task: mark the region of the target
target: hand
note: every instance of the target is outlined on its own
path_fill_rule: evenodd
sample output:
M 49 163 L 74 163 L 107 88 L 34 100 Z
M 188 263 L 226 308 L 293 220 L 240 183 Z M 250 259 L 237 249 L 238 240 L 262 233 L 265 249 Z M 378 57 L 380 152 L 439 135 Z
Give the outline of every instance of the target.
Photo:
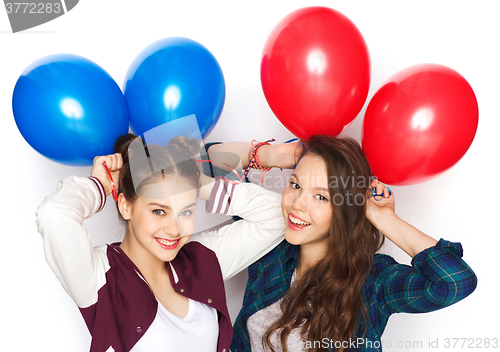
M 94 158 L 91 172 L 91 176 L 98 178 L 102 184 L 104 188 L 107 195 L 111 194 L 113 188 L 106 169 L 102 163 L 105 162 L 111 174 L 117 190 L 118 190 L 119 172 L 123 164 L 122 156 L 118 153 L 105 156 L 98 156 Z
M 385 218 L 395 216 L 395 209 L 394 194 L 390 194 L 389 188 L 383 184 L 378 181 L 378 179 L 373 179 L 371 183 L 370 188 L 367 192 L 366 199 L 366 213 L 367 217 L 376 227 L 380 229 L 379 223 Z M 384 196 L 378 196 L 374 197 L 371 188 L 376 188 L 376 194 L 379 195 L 384 194 Z
M 274 145 L 266 145 L 259 148 L 258 153 L 259 161 L 263 167 L 276 167 L 284 169 L 293 169 L 298 159 L 302 152 L 302 141 L 287 143 L 282 143 Z

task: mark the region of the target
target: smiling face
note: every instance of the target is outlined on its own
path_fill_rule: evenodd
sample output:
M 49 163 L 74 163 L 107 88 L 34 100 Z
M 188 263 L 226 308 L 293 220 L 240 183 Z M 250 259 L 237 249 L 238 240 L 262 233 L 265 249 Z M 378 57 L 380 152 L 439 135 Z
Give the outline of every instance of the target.
M 194 214 L 197 196 L 197 192 L 189 183 L 182 179 L 175 179 L 168 176 L 165 181 L 146 185 L 141 193 L 142 197 L 138 197 L 134 202 L 127 202 L 123 196 L 119 201 L 120 212 L 127 221 L 127 232 L 121 246 L 129 256 L 136 263 L 148 260 L 165 262 L 173 260 L 179 251 L 188 241 L 194 230 Z M 167 189 L 176 191 L 174 195 L 165 197 L 165 184 Z
M 283 193 L 281 202 L 283 214 L 286 222 L 285 239 L 290 243 L 296 245 L 304 245 L 318 247 L 325 251 L 330 228 L 333 209 L 329 199 L 328 180 L 326 166 L 322 158 L 313 154 L 308 154 L 301 158 L 290 179 L 290 181 Z

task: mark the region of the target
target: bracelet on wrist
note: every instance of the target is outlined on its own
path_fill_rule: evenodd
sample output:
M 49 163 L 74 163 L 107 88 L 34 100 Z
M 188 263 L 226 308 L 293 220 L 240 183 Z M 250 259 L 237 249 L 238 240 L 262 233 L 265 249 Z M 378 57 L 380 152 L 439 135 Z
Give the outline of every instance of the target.
M 252 146 L 250 151 L 249 158 L 249 162 L 247 167 L 245 168 L 244 172 L 244 176 L 247 181 L 248 179 L 248 174 L 251 168 L 252 169 L 257 169 L 261 171 L 262 173 L 262 183 L 263 181 L 263 173 L 266 171 L 270 171 L 272 167 L 262 167 L 259 160 L 258 155 L 258 150 L 261 146 L 266 145 L 270 145 L 270 143 L 276 141 L 274 140 L 276 139 L 272 138 L 268 140 L 263 142 L 259 142 L 254 139 L 251 143 Z M 255 145 L 253 144 L 256 143 Z

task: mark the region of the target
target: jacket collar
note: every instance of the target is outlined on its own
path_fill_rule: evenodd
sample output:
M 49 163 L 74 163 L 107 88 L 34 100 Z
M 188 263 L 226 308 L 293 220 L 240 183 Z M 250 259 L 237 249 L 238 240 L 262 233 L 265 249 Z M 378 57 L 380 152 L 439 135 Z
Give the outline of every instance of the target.
M 221 315 L 219 318 L 219 336 L 218 351 L 228 350 L 232 337 L 232 328 L 229 313 L 227 309 L 225 292 L 222 274 L 218 260 L 214 252 L 201 244 L 193 241 L 184 245 L 175 258 L 166 266 L 169 273 L 170 280 L 175 291 L 179 294 L 194 300 L 205 304 L 219 311 Z M 109 245 L 114 252 L 122 258 L 123 265 L 128 265 L 147 283 L 144 277 L 138 268 L 120 247 L 118 242 Z M 111 266 L 115 266 L 112 258 L 109 258 Z

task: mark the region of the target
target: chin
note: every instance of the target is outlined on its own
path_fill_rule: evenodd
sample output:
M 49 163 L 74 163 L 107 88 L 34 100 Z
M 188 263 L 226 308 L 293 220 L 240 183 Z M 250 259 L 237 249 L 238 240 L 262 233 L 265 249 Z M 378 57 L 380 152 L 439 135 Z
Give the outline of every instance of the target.
M 179 251 L 178 250 L 174 251 L 176 252 L 162 253 L 156 257 L 159 259 L 165 262 L 169 262 L 175 259 Z
M 286 230 L 285 231 L 285 240 L 289 243 L 293 245 L 298 245 L 302 244 L 303 240 L 302 236 L 297 235 L 299 234 L 294 233 L 294 231 L 288 229 Z

